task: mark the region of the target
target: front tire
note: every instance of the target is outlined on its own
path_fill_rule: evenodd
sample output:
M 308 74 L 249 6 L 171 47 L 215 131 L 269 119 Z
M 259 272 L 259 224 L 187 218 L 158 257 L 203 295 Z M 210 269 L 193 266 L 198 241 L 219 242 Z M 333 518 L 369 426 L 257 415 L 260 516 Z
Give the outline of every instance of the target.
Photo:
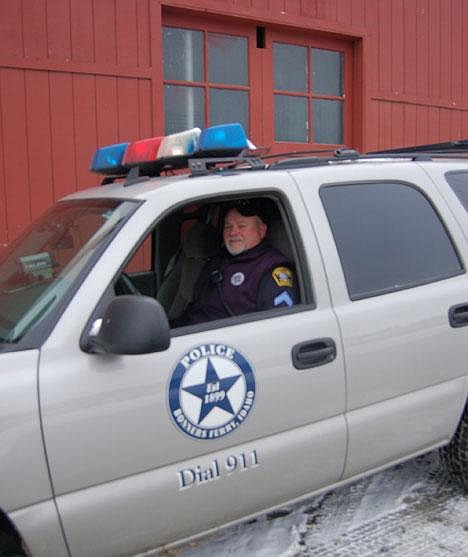
M 0 530 L 0 557 L 26 557 L 26 555 L 18 544 L 17 540 L 6 533 Z
M 455 434 L 448 446 L 444 447 L 440 450 L 441 458 L 450 477 L 458 483 L 468 492 L 468 402 L 467 402 Z

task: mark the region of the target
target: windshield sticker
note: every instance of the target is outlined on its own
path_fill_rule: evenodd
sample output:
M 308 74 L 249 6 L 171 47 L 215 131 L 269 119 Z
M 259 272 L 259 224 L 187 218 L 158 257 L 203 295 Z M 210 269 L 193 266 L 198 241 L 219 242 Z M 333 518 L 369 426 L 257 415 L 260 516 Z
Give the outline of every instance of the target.
M 115 211 L 114 209 L 109 209 L 102 213 L 102 215 L 103 219 L 107 220 L 111 218 Z
M 23 272 L 31 275 L 36 278 L 45 279 L 50 279 L 53 275 L 53 266 L 54 268 L 52 257 L 49 252 L 42 252 L 34 255 L 23 256 L 19 258 Z
M 253 406 L 255 395 L 255 380 L 252 368 L 245 358 L 232 347 L 222 344 L 203 344 L 192 349 L 181 358 L 172 372 L 169 388 L 169 409 L 174 422 L 181 431 L 192 438 L 203 440 L 217 439 L 234 431 L 243 423 Z

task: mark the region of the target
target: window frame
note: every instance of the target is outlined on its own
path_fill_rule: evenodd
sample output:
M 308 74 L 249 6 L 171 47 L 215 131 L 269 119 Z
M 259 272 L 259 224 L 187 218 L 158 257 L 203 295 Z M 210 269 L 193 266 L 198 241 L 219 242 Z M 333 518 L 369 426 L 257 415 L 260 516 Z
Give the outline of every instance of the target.
M 468 213 L 468 170 L 452 170 L 454 171 L 449 171 L 444 174 L 445 180 L 453 193 L 456 197 L 462 208 Z M 460 175 L 466 176 L 467 182 L 467 199 L 462 198 L 459 194 L 460 192 L 456 189 L 454 185 L 450 180 L 450 176 L 458 176 Z
M 393 179 L 387 180 L 363 180 L 350 182 L 328 183 L 321 186 L 318 191 L 323 210 L 328 223 L 342 271 L 346 288 L 346 292 L 350 301 L 354 302 L 385 295 L 438 282 L 462 275 L 466 273 L 466 269 L 457 245 L 454 241 L 452 236 L 436 206 L 426 192 L 415 184 L 403 180 Z M 334 229 L 322 195 L 322 191 L 329 188 L 338 187 L 346 187 L 372 185 L 377 187 L 384 184 L 405 186 L 419 193 L 425 199 L 442 228 L 457 260 L 460 268 L 457 272 L 431 279 L 414 281 L 403 285 L 399 285 L 394 287 L 371 291 L 363 294 L 352 294 L 349 280 Z
M 176 337 L 203 331 L 212 330 L 291 314 L 316 309 L 316 303 L 312 277 L 306 262 L 305 250 L 302 237 L 291 206 L 286 195 L 273 187 L 265 191 L 253 190 L 247 190 L 216 195 L 212 194 L 189 198 L 175 205 L 158 217 L 144 233 L 128 255 L 116 274 L 112 277 L 106 290 L 107 296 L 103 296 L 108 302 L 108 297 L 115 296 L 114 287 L 122 272 L 125 272 L 132 259 L 150 237 L 152 238 L 153 264 L 152 272 L 156 275 L 156 279 L 159 289 L 165 270 L 156 267 L 161 264 L 156 253 L 155 234 L 156 229 L 168 218 L 192 205 L 215 205 L 239 199 L 245 199 L 260 198 L 273 200 L 277 208 L 294 257 L 291 262 L 294 268 L 299 291 L 299 300 L 294 306 L 286 308 L 272 308 L 260 311 L 241 314 L 196 324 L 171 327 L 171 336 Z M 101 303 L 93 314 L 87 326 L 100 316 Z M 178 250 L 180 248 L 180 242 L 183 236 L 182 225 L 181 226 Z M 130 273 L 130 278 L 133 279 L 134 274 L 138 277 L 138 273 Z M 157 299 L 157 291 L 153 298 Z
M 199 31 L 203 33 L 204 81 L 194 82 L 179 80 L 168 80 L 162 77 L 163 97 L 165 85 L 193 87 L 203 89 L 204 95 L 204 113 L 205 126 L 210 126 L 210 89 L 248 92 L 248 111 L 247 118 L 249 125 L 249 136 L 258 138 L 261 128 L 261 122 L 253 116 L 261 111 L 260 95 L 255 93 L 261 88 L 261 70 L 259 58 L 255 56 L 256 44 L 256 26 L 252 23 L 234 23 L 227 21 L 219 21 L 178 14 L 167 13 L 163 15 L 162 27 L 174 27 L 194 31 Z M 247 39 L 247 59 L 248 63 L 247 74 L 247 85 L 239 85 L 212 83 L 209 80 L 208 51 L 208 40 L 206 36 L 210 33 L 220 35 L 228 35 Z M 162 61 L 162 71 L 164 68 L 164 61 Z
M 257 23 L 249 20 L 230 20 L 213 17 L 201 17 L 166 8 L 162 15 L 162 26 L 220 34 L 248 37 L 248 86 L 236 86 L 209 84 L 207 80 L 208 70 L 206 63 L 207 51 L 207 42 L 204 38 L 205 82 L 190 82 L 161 79 L 162 97 L 164 97 L 164 85 L 173 85 L 206 87 L 205 91 L 211 87 L 235 90 L 248 90 L 249 98 L 249 137 L 258 147 L 269 146 L 275 154 L 304 149 L 332 150 L 344 145 L 351 146 L 360 141 L 360 129 L 355 129 L 354 121 L 359 125 L 360 111 L 357 105 L 361 93 L 360 89 L 353 90 L 355 73 L 357 65 L 355 37 L 344 37 L 328 36 L 324 33 L 267 25 L 265 27 L 264 42 L 260 47 L 257 43 Z M 343 144 L 325 144 L 279 141 L 275 141 L 275 135 L 273 43 L 277 42 L 313 48 L 343 52 Z M 205 124 L 209 126 L 209 100 L 205 93 Z M 335 96 L 314 94 L 313 98 L 335 100 Z M 312 110 L 311 101 L 308 105 L 309 123 Z M 163 60 L 161 60 L 161 71 L 163 74 Z M 164 109 L 164 100 L 160 106 Z M 359 114 L 355 116 L 356 108 Z
M 64 204 L 83 204 L 87 202 L 111 201 L 120 204 L 128 204 L 129 210 L 125 216 L 98 245 L 87 262 L 83 265 L 66 290 L 63 296 L 51 311 L 36 323 L 15 343 L 5 344 L 0 343 L 0 353 L 22 351 L 39 348 L 47 339 L 79 289 L 90 273 L 93 268 L 117 235 L 143 204 L 141 200 L 108 197 L 88 198 L 84 197 L 73 200 L 61 200 L 56 202 L 57 206 Z M 20 235 L 8 248 L 5 254 L 12 253 L 23 240 L 23 235 Z M 36 226 L 36 221 L 30 224 L 31 229 Z M 46 210 L 39 219 L 46 215 Z M 25 236 L 29 229 L 24 231 Z
M 301 142 L 281 141 L 275 139 L 275 126 L 274 117 L 270 122 L 265 117 L 265 144 L 275 146 L 275 151 L 279 153 L 304 149 L 314 149 L 323 150 L 345 146 L 350 146 L 354 144 L 353 129 L 353 104 L 354 100 L 353 89 L 354 56 L 352 42 L 343 38 L 330 38 L 311 34 L 297 30 L 292 31 L 272 29 L 267 34 L 267 49 L 269 53 L 264 66 L 264 82 L 270 79 L 271 87 L 264 99 L 264 114 L 275 114 L 275 95 L 292 96 L 302 98 L 307 98 L 307 107 L 309 127 L 308 132 L 308 142 Z M 297 92 L 275 89 L 274 78 L 274 61 L 273 47 L 275 43 L 285 44 L 293 46 L 306 47 L 308 52 L 308 90 L 304 92 Z M 311 57 L 312 49 L 317 49 L 341 52 L 343 56 L 342 63 L 342 82 L 343 92 L 342 96 L 320 94 L 312 92 Z M 327 144 L 313 142 L 313 124 L 312 103 L 313 99 L 324 100 L 340 100 L 343 104 L 342 118 L 343 134 L 343 144 Z

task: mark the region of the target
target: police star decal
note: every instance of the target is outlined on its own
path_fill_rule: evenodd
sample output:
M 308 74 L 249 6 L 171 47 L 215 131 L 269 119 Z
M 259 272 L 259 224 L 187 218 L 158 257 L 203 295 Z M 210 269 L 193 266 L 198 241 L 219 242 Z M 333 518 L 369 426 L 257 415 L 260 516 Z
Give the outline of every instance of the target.
M 169 388 L 169 409 L 174 422 L 181 431 L 193 438 L 204 440 L 216 439 L 234 431 L 242 424 L 252 408 L 255 396 L 255 380 L 252 368 L 245 358 L 232 347 L 222 344 L 204 344 L 191 349 L 181 358 L 172 373 Z

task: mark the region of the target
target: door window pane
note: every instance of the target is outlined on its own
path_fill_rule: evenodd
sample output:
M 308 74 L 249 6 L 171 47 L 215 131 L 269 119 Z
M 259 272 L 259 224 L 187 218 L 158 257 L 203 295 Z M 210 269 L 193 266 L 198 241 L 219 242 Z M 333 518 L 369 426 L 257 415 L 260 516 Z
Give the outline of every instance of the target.
M 163 27 L 163 51 L 164 79 L 200 82 L 204 80 L 203 32 L 169 27 Z
M 247 38 L 216 34 L 208 34 L 208 54 L 209 82 L 212 83 L 236 85 L 248 85 L 248 69 Z
M 308 102 L 306 98 L 281 95 L 275 95 L 275 140 L 280 141 L 303 142 L 308 142 L 308 110 L 307 106 Z
M 248 93 L 245 91 L 236 91 L 225 89 L 220 89 L 214 88 L 210 90 L 210 121 L 211 125 L 215 125 L 225 123 L 237 122 L 242 124 L 248 135 L 249 131 L 248 120 Z
M 313 128 L 313 140 L 315 143 L 330 144 L 339 144 L 343 143 L 343 105 L 341 101 L 324 100 L 315 98 L 312 102 Z
M 457 196 L 459 200 L 462 204 L 466 211 L 468 211 L 468 172 L 458 171 L 456 172 L 451 172 L 446 174 L 446 179 L 454 192 Z
M 334 51 L 319 49 L 312 49 L 312 89 L 313 93 L 319 94 L 339 96 L 343 95 L 342 72 L 342 53 Z
M 344 129 L 343 121 L 344 117 L 343 68 L 343 52 L 315 48 L 282 43 L 273 43 L 274 90 L 275 96 L 275 109 L 283 112 L 275 112 L 275 139 L 282 141 L 295 141 L 334 145 L 343 143 Z M 298 94 L 295 101 L 286 95 L 279 96 L 282 91 L 290 91 Z M 299 96 L 306 99 L 309 110 L 304 109 L 302 100 L 297 100 Z M 312 76 L 309 75 L 309 67 L 312 67 Z
M 274 65 L 274 89 L 279 90 L 302 92 L 307 92 L 308 88 L 308 49 L 305 47 L 278 43 L 274 43 L 273 47 Z
M 165 133 L 168 134 L 179 132 L 195 127 L 203 128 L 205 119 L 204 98 L 204 89 L 200 87 L 194 87 L 165 85 L 164 89 L 165 99 Z
M 415 188 L 400 183 L 379 183 L 323 187 L 320 193 L 334 237 L 343 268 L 350 299 L 355 300 L 416 286 L 450 277 L 460 273 L 463 269 L 451 241 L 439 217 L 426 197 Z
M 236 121 L 242 124 L 248 133 L 249 123 L 250 84 L 249 79 L 249 43 L 247 37 L 164 26 L 163 31 L 164 93 L 165 133 L 170 134 L 196 126 L 202 128 L 211 125 Z M 180 84 L 173 81 L 189 82 Z

